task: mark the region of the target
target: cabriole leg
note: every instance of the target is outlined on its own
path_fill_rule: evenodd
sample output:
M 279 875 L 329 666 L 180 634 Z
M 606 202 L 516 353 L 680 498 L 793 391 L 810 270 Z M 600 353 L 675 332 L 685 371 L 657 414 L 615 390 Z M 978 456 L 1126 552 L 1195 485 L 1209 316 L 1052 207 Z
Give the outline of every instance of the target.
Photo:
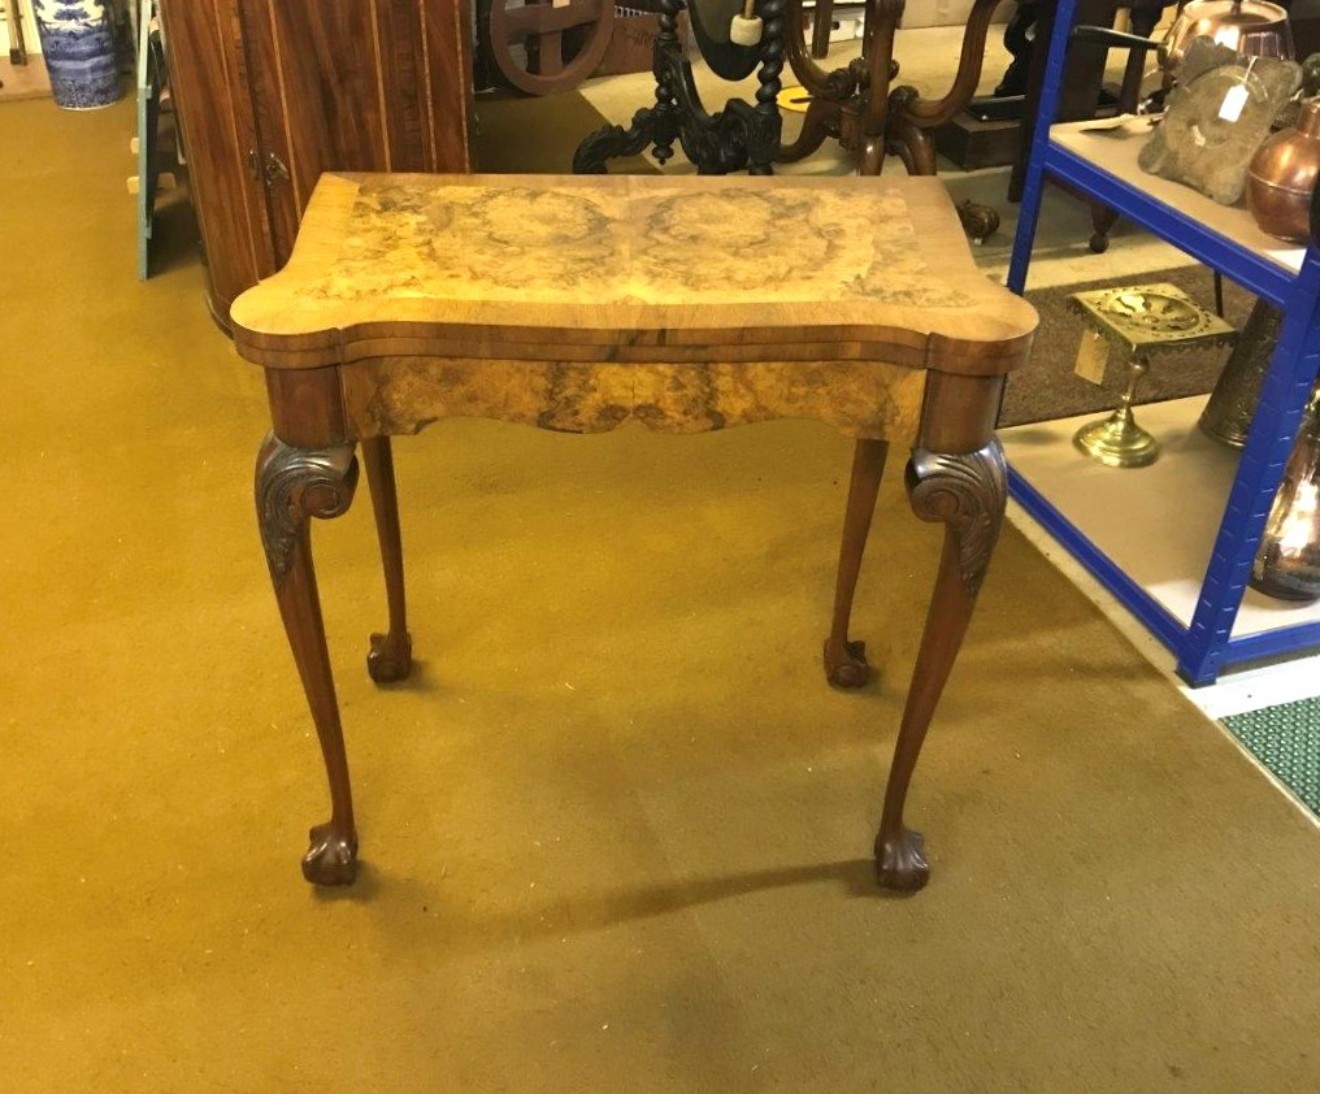
M 851 611 L 861 566 L 888 452 L 888 441 L 859 439 L 855 448 L 841 544 L 831 630 L 824 644 L 824 662 L 828 681 L 836 687 L 860 688 L 870 680 L 871 670 L 865 656 L 865 643 L 848 639 Z
M 357 463 L 350 447 L 308 451 L 287 446 L 271 434 L 262 445 L 256 467 L 256 501 L 259 525 L 279 608 L 315 724 L 328 777 L 332 808 L 331 820 L 310 830 L 311 845 L 301 864 L 304 876 L 311 882 L 324 885 L 350 884 L 355 878 L 357 845 L 348 768 L 312 559 L 309 523 L 310 517 L 331 518 L 346 512 L 351 502 L 357 478 Z
M 371 678 L 379 684 L 404 680 L 411 671 L 411 640 L 407 629 L 402 546 L 391 442 L 387 436 L 362 441 L 362 455 L 366 470 L 380 546 L 388 604 L 388 633 L 371 633 L 367 667 Z
M 958 652 L 1002 524 L 1006 501 L 1006 470 L 1000 443 L 993 438 L 983 449 L 966 455 L 948 455 L 915 450 L 907 472 L 908 495 L 915 512 L 920 519 L 945 523 L 944 544 L 936 583 L 895 749 L 876 846 L 877 873 L 881 886 L 910 891 L 925 886 L 929 871 L 920 834 L 905 827 L 902 809 L 930 722 Z

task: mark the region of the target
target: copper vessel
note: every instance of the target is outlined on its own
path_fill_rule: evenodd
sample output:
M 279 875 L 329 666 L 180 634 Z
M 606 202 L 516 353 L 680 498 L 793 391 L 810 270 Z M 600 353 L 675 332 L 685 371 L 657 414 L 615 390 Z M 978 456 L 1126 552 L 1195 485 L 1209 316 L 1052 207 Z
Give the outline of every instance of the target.
M 1309 239 L 1309 221 L 1311 197 L 1320 171 L 1320 99 L 1310 99 L 1302 104 L 1295 128 L 1282 130 L 1266 140 L 1254 155 L 1249 165 L 1246 193 L 1248 207 L 1258 226 L 1267 234 L 1289 241 L 1303 243 Z
M 1285 469 L 1281 484 L 1276 494 L 1253 566 L 1250 584 L 1254 589 L 1271 596 L 1292 601 L 1312 601 L 1320 598 L 1320 385 L 1316 385 L 1310 398 L 1299 434 Z
M 1287 11 L 1279 5 L 1261 0 L 1191 0 L 1182 9 L 1159 46 L 1158 57 L 1162 67 L 1171 73 L 1179 66 L 1187 49 L 1195 38 L 1205 36 L 1245 56 L 1269 57 L 1288 60 L 1293 59 L 1295 51 Z

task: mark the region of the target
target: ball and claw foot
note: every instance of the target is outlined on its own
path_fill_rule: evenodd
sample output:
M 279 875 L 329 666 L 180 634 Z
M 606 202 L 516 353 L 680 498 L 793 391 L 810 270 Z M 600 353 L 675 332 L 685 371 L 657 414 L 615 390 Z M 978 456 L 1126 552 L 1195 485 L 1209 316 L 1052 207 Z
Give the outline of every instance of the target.
M 999 229 L 1000 217 L 995 208 L 975 202 L 970 199 L 966 199 L 957 205 L 956 209 L 965 233 L 978 245 L 982 244 Z
M 357 840 L 355 835 L 345 836 L 337 832 L 329 822 L 312 828 L 309 833 L 310 846 L 302 861 L 302 872 L 307 881 L 320 886 L 343 886 L 352 884 L 356 877 L 357 861 Z
M 824 647 L 823 659 L 829 684 L 838 688 L 855 689 L 865 686 L 872 677 L 872 670 L 865 657 L 865 641 L 851 640 L 841 643 L 827 638 Z
M 905 892 L 914 892 L 923 888 L 929 879 L 929 866 L 924 855 L 924 840 L 920 833 L 903 827 L 897 840 L 887 841 L 878 836 L 875 847 L 877 876 L 880 885 L 885 888 Z
M 367 657 L 367 670 L 372 680 L 378 684 L 398 682 L 406 678 L 410 673 L 412 665 L 410 634 L 404 633 L 398 640 L 389 634 L 372 633 L 370 637 L 370 650 Z

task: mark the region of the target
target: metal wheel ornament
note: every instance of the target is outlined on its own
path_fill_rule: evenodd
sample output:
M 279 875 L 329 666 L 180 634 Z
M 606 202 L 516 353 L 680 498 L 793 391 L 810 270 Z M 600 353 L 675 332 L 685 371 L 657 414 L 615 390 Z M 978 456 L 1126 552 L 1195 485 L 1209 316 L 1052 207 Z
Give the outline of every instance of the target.
M 614 17 L 614 0 L 530 0 L 515 7 L 507 0 L 491 0 L 488 21 L 488 38 L 491 57 L 499 71 L 512 86 L 530 94 L 541 95 L 570 90 L 593 73 L 599 65 L 610 42 Z M 527 57 L 525 64 L 513 50 L 520 43 Z

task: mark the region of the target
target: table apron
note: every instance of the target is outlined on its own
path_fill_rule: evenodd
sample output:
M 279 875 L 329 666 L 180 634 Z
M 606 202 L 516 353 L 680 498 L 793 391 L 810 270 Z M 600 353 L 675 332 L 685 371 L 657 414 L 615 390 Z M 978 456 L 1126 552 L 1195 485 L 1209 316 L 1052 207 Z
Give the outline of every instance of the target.
M 808 419 L 822 422 L 849 436 L 913 445 L 919 436 L 928 372 L 882 362 L 774 362 L 631 364 L 592 364 L 513 360 L 389 357 L 313 370 L 267 370 L 267 377 L 275 434 L 288 444 L 304 448 L 321 448 L 382 436 L 414 434 L 435 420 L 454 417 L 488 418 L 570 433 L 600 433 L 634 420 L 657 432 L 696 433 L 782 418 Z

